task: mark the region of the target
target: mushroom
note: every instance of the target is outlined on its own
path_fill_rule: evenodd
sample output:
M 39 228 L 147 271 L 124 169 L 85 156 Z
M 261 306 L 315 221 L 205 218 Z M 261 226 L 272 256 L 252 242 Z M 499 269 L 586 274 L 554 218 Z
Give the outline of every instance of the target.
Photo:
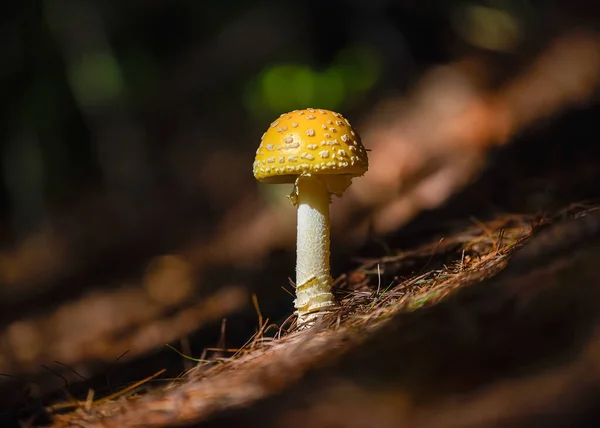
M 368 170 L 368 156 L 360 138 L 348 121 L 341 114 L 327 110 L 310 108 L 282 114 L 263 135 L 253 166 L 253 172 L 256 179 L 265 184 L 294 183 L 294 188 L 288 199 L 297 207 L 296 297 L 294 301 L 299 325 L 306 324 L 316 318 L 317 314 L 328 310 L 335 304 L 331 290 L 332 282 L 330 271 L 330 235 L 329 206 L 332 194 L 342 196 L 354 177 L 362 176 Z

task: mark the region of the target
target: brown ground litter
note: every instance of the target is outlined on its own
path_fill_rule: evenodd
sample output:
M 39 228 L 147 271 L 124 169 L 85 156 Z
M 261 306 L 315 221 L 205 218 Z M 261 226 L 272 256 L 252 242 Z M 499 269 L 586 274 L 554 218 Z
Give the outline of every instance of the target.
M 309 371 L 332 365 L 343 355 L 358 347 L 398 313 L 414 311 L 422 307 L 434 305 L 454 291 L 494 276 L 505 267 L 510 255 L 528 239 L 535 227 L 550 220 L 530 216 L 510 215 L 484 222 L 473 220 L 472 226 L 451 235 L 443 237 L 421 247 L 376 260 L 366 260 L 360 268 L 336 280 L 336 292 L 341 306 L 312 329 L 297 332 L 294 325 L 269 325 L 258 312 L 260 328 L 247 344 L 230 358 L 202 362 L 167 386 L 152 389 L 145 393 L 136 393 L 136 388 L 128 388 L 110 397 L 93 399 L 93 393 L 87 401 L 57 403 L 47 409 L 54 417 L 54 426 L 161 426 L 202 421 L 224 410 L 249 405 L 256 401 L 275 394 L 293 385 Z M 421 266 L 407 276 L 396 275 L 407 266 Z M 392 280 L 388 284 L 381 280 L 391 276 Z M 147 386 L 143 380 L 137 386 Z

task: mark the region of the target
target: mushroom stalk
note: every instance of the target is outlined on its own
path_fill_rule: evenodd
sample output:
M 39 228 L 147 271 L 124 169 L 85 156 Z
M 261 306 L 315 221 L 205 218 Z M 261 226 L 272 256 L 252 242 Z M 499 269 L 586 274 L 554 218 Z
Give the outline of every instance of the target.
M 309 175 L 303 175 L 296 180 L 296 190 L 298 208 L 297 229 L 296 299 L 295 304 L 298 315 L 298 323 L 301 324 L 311 319 L 310 314 L 335 305 L 331 289 L 332 279 L 330 273 L 330 233 L 329 212 L 330 194 L 326 185 L 316 177 Z

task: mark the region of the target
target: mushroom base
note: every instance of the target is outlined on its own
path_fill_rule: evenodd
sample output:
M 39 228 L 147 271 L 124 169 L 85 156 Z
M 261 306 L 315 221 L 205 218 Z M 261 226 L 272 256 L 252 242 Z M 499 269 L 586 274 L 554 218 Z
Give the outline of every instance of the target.
M 313 277 L 295 288 L 297 297 L 294 303 L 299 315 L 303 315 L 324 310 L 334 305 L 333 295 L 330 290 L 331 288 L 331 278 L 320 278 Z

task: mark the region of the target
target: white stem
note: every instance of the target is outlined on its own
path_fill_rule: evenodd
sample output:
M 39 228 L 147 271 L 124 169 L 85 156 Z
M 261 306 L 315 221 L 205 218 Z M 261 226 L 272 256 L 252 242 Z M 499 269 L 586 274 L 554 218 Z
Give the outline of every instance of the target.
M 297 201 L 298 205 L 297 240 L 296 293 L 295 305 L 297 309 L 299 325 L 308 320 L 310 314 L 335 305 L 331 290 L 332 279 L 330 273 L 330 235 L 329 212 L 330 194 L 325 184 L 317 178 L 309 176 L 300 176 L 296 182 Z

